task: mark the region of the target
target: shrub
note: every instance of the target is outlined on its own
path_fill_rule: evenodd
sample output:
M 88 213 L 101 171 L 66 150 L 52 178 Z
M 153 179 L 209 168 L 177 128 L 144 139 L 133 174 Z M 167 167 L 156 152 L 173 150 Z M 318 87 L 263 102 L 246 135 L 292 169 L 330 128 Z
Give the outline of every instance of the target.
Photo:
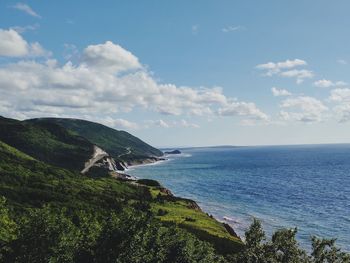
M 160 187 L 161 186 L 159 182 L 155 180 L 147 179 L 141 179 L 137 180 L 137 183 L 148 186 L 156 187 Z

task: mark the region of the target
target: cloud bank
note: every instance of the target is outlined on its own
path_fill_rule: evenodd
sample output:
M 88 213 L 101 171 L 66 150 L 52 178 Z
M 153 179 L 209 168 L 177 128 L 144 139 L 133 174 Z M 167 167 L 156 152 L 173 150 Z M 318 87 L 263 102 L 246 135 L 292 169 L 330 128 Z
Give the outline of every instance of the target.
M 91 118 L 102 115 L 112 118 L 106 121 L 116 126 L 136 128 L 134 124 L 115 117 L 118 112 L 129 112 L 136 108 L 155 112 L 162 115 L 187 116 L 230 116 L 264 121 L 268 119 L 268 115 L 261 110 L 252 102 L 241 101 L 225 96 L 221 87 L 196 87 L 178 86 L 168 83 L 160 83 L 155 80 L 134 54 L 119 45 L 109 41 L 102 44 L 89 45 L 81 53 L 80 60 L 75 63 L 68 61 L 62 65 L 54 59 L 35 59 L 35 57 L 44 56 L 48 53 L 37 43 L 29 43 L 15 30 L 0 30 L 0 56 L 17 58 L 16 61 L 0 65 L 0 104 L 1 114 L 19 118 L 26 118 L 42 116 L 51 116 L 86 117 Z M 192 126 L 182 121 L 181 127 Z

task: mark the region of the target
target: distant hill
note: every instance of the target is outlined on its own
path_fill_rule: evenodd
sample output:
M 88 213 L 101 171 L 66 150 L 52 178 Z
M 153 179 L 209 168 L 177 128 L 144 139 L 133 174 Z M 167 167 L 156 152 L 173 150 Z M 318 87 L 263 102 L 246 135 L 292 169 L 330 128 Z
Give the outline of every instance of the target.
M 177 150 L 174 150 L 170 151 L 165 151 L 164 154 L 181 154 L 181 151 Z
M 118 160 L 129 161 L 137 159 L 145 159 L 151 156 L 155 156 L 158 157 L 164 155 L 161 151 L 153 147 L 127 132 L 113 129 L 98 123 L 96 123 L 84 120 L 64 118 L 41 118 L 39 119 L 35 119 L 27 120 L 27 122 L 39 124 L 40 123 L 48 123 L 61 125 L 76 135 L 82 136 L 103 149 L 111 155 L 114 159 Z
M 93 144 L 83 137 L 71 133 L 59 125 L 51 122 L 35 122 L 20 121 L 8 118 L 0 117 L 0 140 L 39 160 L 43 161 L 52 165 L 58 166 L 69 169 L 79 171 L 84 168 L 84 164 L 91 156 L 93 152 Z

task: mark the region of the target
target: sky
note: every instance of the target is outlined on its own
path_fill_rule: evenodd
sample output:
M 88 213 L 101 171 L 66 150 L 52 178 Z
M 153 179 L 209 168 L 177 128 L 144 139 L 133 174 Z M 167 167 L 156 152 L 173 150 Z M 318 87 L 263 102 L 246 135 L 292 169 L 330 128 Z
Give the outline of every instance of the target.
M 195 0 L 163 1 L 159 0 L 139 1 L 135 0 L 121 1 L 111 0 L 89 1 L 13 1 L 1 0 L 0 5 L 0 115 L 11 118 L 22 119 L 42 117 L 65 117 L 85 119 L 102 123 L 113 128 L 125 130 L 158 147 L 232 145 L 270 145 L 336 143 L 350 143 L 350 2 L 346 0 L 298 0 L 292 1 L 270 0 L 250 0 L 224 1 Z

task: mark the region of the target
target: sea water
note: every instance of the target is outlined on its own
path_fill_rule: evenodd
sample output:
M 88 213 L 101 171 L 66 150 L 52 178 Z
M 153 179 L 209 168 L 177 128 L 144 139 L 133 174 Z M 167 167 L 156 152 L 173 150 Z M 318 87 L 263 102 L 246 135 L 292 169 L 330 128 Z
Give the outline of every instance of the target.
M 350 144 L 338 145 L 269 146 L 257 147 L 226 147 L 182 149 L 182 154 L 168 156 L 169 160 L 161 162 L 156 165 L 144 166 L 130 169 L 128 173 L 137 177 L 157 180 L 167 187 L 176 195 L 196 200 L 204 211 L 211 214 L 219 220 L 228 222 L 240 236 L 244 237 L 244 232 L 252 221 L 253 217 L 260 219 L 268 236 L 271 237 L 272 232 L 282 227 L 293 228 L 298 227 L 298 241 L 303 247 L 310 249 L 310 237 L 314 235 L 327 238 L 337 238 L 337 244 L 346 251 L 350 251 Z

